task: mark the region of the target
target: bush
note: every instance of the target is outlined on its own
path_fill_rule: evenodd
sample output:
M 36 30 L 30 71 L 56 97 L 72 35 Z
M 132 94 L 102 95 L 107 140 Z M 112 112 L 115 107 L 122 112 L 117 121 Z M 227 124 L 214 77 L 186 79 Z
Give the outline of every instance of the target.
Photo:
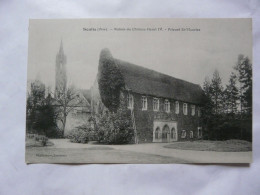
M 34 137 L 35 141 L 41 142 L 40 143 L 42 146 L 46 146 L 47 144 L 48 138 L 46 136 L 40 135 L 35 135 Z
M 99 119 L 97 123 L 97 133 L 98 141 L 101 142 L 111 144 L 124 144 L 133 143 L 134 139 L 134 131 L 130 113 L 128 109 L 127 111 L 126 105 L 121 102 L 117 111 L 118 112 L 105 112 Z
M 252 119 L 251 117 L 247 117 L 246 119 L 245 115 L 241 120 L 240 115 L 231 116 L 227 115 L 220 116 L 222 115 L 215 115 L 212 119 L 208 121 L 206 131 L 203 132 L 204 138 L 204 139 L 217 140 L 242 139 L 241 140 L 253 141 L 252 140 Z
M 69 138 L 71 142 L 78 143 L 86 143 L 92 139 L 93 135 L 93 129 L 92 129 L 89 127 L 78 127 L 78 128 L 71 131 L 67 137 Z

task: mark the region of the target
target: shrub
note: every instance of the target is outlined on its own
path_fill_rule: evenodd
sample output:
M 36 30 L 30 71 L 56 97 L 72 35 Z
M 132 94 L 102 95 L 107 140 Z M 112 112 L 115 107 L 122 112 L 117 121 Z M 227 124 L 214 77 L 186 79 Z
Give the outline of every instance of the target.
M 93 129 L 92 129 L 89 127 L 79 127 L 76 129 L 74 129 L 69 133 L 68 138 L 69 138 L 71 142 L 80 143 L 86 143 L 90 140 L 92 139 L 93 135 Z
M 134 131 L 130 113 L 127 109 L 125 104 L 121 100 L 121 104 L 119 106 L 118 110 L 115 112 L 105 112 L 99 119 L 97 123 L 97 133 L 98 141 L 110 144 L 125 144 L 132 143 L 134 139 Z
M 48 141 L 48 138 L 46 136 L 42 135 L 35 135 L 34 137 L 35 141 L 41 142 L 39 143 L 43 146 L 46 146 Z

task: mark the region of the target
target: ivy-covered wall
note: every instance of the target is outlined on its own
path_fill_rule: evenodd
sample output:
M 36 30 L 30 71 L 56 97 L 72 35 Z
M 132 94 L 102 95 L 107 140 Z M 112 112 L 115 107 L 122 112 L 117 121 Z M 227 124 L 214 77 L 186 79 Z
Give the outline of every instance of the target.
M 119 69 L 118 68 L 116 63 L 108 49 L 104 49 L 101 51 L 98 70 L 98 83 L 100 95 L 102 101 L 105 106 L 112 112 L 116 112 L 119 106 L 120 100 L 120 92 L 124 87 L 124 80 L 122 75 Z
M 153 137 L 154 121 L 165 121 L 165 125 L 168 122 L 173 122 L 173 121 L 177 122 L 178 137 L 178 141 L 190 140 L 190 131 L 193 131 L 193 139 L 198 139 L 198 127 L 202 127 L 202 118 L 198 116 L 197 105 L 196 110 L 195 116 L 191 116 L 191 108 L 189 103 L 188 106 L 188 114 L 186 115 L 183 114 L 183 102 L 179 101 L 179 114 L 175 114 L 175 100 L 170 100 L 170 113 L 166 113 L 164 110 L 164 98 L 159 98 L 160 106 L 158 111 L 153 111 L 153 97 L 147 96 L 148 107 L 147 110 L 142 110 L 142 100 L 141 102 L 142 94 L 133 93 L 134 99 L 134 111 L 137 130 L 138 134 L 139 142 L 153 142 Z M 186 129 L 186 137 L 181 139 L 181 131 Z

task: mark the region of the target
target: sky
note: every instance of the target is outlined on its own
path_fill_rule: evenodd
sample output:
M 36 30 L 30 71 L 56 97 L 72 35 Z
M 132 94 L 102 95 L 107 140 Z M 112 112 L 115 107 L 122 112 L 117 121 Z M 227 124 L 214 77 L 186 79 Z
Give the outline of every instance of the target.
M 28 74 L 28 80 L 32 80 L 36 78 L 42 80 L 45 84 L 54 88 L 55 74 L 55 60 L 62 39 L 64 52 L 67 58 L 67 68 L 68 82 L 79 88 L 87 89 L 91 87 L 96 77 L 98 69 L 98 64 L 100 51 L 104 48 L 108 48 L 114 57 L 129 62 L 178 78 L 194 83 L 202 85 L 207 76 L 211 77 L 215 69 L 219 71 L 224 84 L 226 84 L 233 67 L 236 63 L 239 54 L 243 54 L 252 59 L 252 28 L 250 19 L 159 19 L 113 19 L 80 19 L 76 20 L 30 20 L 29 27 Z M 187 30 L 187 28 L 194 29 L 198 29 L 195 31 Z M 127 27 L 132 31 L 126 31 Z M 108 30 L 99 30 L 99 28 L 106 29 Z M 148 28 L 157 30 L 150 31 Z M 119 28 L 124 30 L 114 30 Z M 135 30 L 135 28 L 141 29 L 143 30 Z

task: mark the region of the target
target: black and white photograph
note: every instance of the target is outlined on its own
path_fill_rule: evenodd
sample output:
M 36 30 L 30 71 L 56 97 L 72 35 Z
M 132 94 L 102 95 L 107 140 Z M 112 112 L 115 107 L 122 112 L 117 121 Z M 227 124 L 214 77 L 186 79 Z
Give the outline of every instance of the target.
M 186 163 L 252 163 L 252 157 L 252 61 L 252 19 L 239 18 L 235 19 L 226 19 L 55 19 L 31 19 L 29 23 L 29 34 L 26 101 L 25 154 L 25 163 L 67 163 L 71 164 L 94 163 L 159 164 Z

